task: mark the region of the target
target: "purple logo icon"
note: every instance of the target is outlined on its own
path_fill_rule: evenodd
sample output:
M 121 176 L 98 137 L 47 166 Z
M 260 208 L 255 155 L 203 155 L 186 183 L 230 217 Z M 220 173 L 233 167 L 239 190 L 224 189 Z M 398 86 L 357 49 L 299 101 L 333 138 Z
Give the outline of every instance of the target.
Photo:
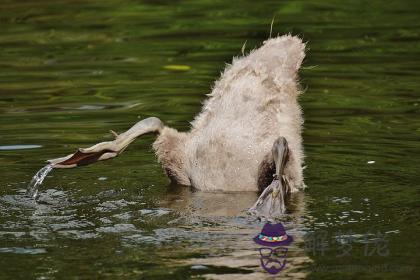
M 282 247 L 289 245 L 293 240 L 293 236 L 287 235 L 285 229 L 281 223 L 276 224 L 266 223 L 263 228 L 260 234 L 259 234 L 253 238 L 254 242 L 265 247 L 259 248 L 261 267 L 271 274 L 276 274 L 283 270 L 286 264 L 286 256 L 288 251 L 287 247 Z

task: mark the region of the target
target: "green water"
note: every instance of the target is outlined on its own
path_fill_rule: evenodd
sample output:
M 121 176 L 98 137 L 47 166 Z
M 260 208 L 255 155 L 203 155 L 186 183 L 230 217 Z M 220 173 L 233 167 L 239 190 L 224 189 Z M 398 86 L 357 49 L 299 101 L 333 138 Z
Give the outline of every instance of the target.
M 39 204 L 24 196 L 27 184 L 47 159 L 65 155 L 79 148 L 112 138 L 108 130 L 124 131 L 141 118 L 156 116 L 172 127 L 185 131 L 201 106 L 214 81 L 232 57 L 239 55 L 245 40 L 247 51 L 258 46 L 268 37 L 271 19 L 275 15 L 273 34 L 290 32 L 301 36 L 308 44 L 308 53 L 300 77 L 306 92 L 300 99 L 305 115 L 306 191 L 293 196 L 289 206 L 291 212 L 281 220 L 295 240 L 289 249 L 286 268 L 277 277 L 319 279 L 419 279 L 419 187 L 420 93 L 420 5 L 418 1 L 179 1 L 49 1 L 45 0 L 17 1 L 1 0 L 0 5 L 0 190 L 0 279 L 186 279 L 191 278 L 227 279 L 262 279 L 271 277 L 260 268 L 257 247 L 252 240 L 264 224 L 243 212 L 256 201 L 257 193 L 226 194 L 197 192 L 169 184 L 151 150 L 152 136 L 142 137 L 117 159 L 78 169 L 52 171 L 41 186 Z M 179 69 L 167 69 L 169 65 L 185 65 Z

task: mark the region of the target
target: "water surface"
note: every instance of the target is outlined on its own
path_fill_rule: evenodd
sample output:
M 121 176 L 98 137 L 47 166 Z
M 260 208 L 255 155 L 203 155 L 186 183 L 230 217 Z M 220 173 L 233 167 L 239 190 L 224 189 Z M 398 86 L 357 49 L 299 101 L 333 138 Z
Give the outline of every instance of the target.
M 0 147 L 0 194 L 0 279 L 116 278 L 161 279 L 209 278 L 214 279 L 256 279 L 270 277 L 259 266 L 258 253 L 252 239 L 264 224 L 243 212 L 256 201 L 256 193 L 208 194 L 170 185 L 151 151 L 152 136 L 142 137 L 117 159 L 78 169 L 54 171 L 48 175 L 40 189 L 38 203 L 25 196 L 25 190 L 32 177 L 45 163 L 46 159 L 59 157 L 97 142 L 111 139 L 110 128 L 121 133 L 141 118 L 156 116 L 172 127 L 185 131 L 217 77 L 233 56 L 241 55 L 241 48 L 246 40 L 246 51 L 259 46 L 268 37 L 272 16 L 276 16 L 273 33 L 294 33 L 308 42 L 308 54 L 300 76 L 305 93 L 301 98 L 306 120 L 304 135 L 307 167 L 305 171 L 307 190 L 294 196 L 289 206 L 291 212 L 282 219 L 288 231 L 296 240 L 289 249 L 287 267 L 280 275 L 285 278 L 334 279 L 415 279 L 419 261 L 419 146 L 420 129 L 419 108 L 420 6 L 417 1 L 250 1 L 233 2 L 221 1 L 5 1 L 0 2 Z

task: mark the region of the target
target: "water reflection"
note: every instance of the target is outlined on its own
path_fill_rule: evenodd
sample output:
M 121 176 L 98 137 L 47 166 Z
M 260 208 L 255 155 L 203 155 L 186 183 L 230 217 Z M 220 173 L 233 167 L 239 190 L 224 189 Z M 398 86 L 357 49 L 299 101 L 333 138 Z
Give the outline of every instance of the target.
M 3 146 L 0 146 L 0 150 L 6 151 L 11 150 L 15 150 L 32 149 L 40 148 L 43 146 L 39 145 L 7 145 Z
M 168 192 L 161 204 L 182 212 L 205 217 L 234 217 L 247 214 L 245 212 L 254 204 L 258 197 L 257 193 L 253 192 L 232 193 L 214 192 L 208 192 L 196 191 L 188 187 L 172 185 L 168 187 Z
M 170 186 L 171 188 L 163 204 L 182 213 L 183 218 L 190 224 L 188 239 L 192 241 L 204 243 L 204 246 L 210 246 L 214 249 L 213 256 L 206 256 L 202 258 L 192 258 L 185 262 L 192 267 L 197 265 L 208 267 L 246 268 L 246 270 L 236 274 L 216 275 L 203 269 L 201 275 L 214 279 L 230 279 L 235 276 L 241 279 L 260 279 L 271 278 L 262 269 L 259 264 L 258 245 L 253 242 L 252 238 L 259 233 L 265 222 L 246 214 L 246 210 L 253 205 L 258 197 L 256 193 L 219 193 L 199 192 L 183 187 Z M 305 226 L 302 218 L 306 211 L 306 195 L 302 193 L 295 193 L 287 204 L 289 212 L 280 219 L 284 224 L 288 232 L 293 235 L 295 241 L 290 247 L 286 267 L 282 274 L 282 278 L 291 279 L 305 279 L 306 273 L 301 272 L 311 261 L 303 249 L 303 237 Z
M 261 229 L 264 222 L 246 214 L 246 210 L 257 200 L 257 194 L 252 192 L 238 193 L 210 193 L 194 191 L 189 188 L 171 185 L 155 208 L 144 207 L 144 203 L 130 199 L 123 190 L 107 190 L 94 197 L 77 197 L 73 192 L 65 192 L 53 189 L 40 190 L 38 202 L 24 195 L 24 189 L 13 195 L 0 196 L 0 207 L 6 209 L 2 217 L 4 222 L 0 228 L 0 235 L 3 239 L 13 238 L 13 243 L 31 240 L 48 243 L 59 237 L 77 240 L 103 240 L 115 236 L 124 250 L 135 250 L 140 246 L 167 246 L 171 244 L 185 244 L 199 255 L 205 247 L 206 254 L 204 258 L 196 257 L 176 261 L 177 265 L 190 267 L 194 272 L 206 277 L 227 269 L 233 269 L 225 277 L 218 275 L 223 279 L 238 273 L 247 279 L 267 276 L 259 266 L 258 246 L 251 240 Z M 304 274 L 298 271 L 311 261 L 301 248 L 303 231 L 302 216 L 306 212 L 305 194 L 299 193 L 291 197 L 290 206 L 291 212 L 282 218 L 288 232 L 294 236 L 295 240 L 290 249 L 286 271 L 292 278 L 303 278 Z M 45 249 L 36 248 L 0 247 L 0 253 L 33 254 L 46 253 Z M 9 218 L 17 215 L 18 219 L 13 220 Z

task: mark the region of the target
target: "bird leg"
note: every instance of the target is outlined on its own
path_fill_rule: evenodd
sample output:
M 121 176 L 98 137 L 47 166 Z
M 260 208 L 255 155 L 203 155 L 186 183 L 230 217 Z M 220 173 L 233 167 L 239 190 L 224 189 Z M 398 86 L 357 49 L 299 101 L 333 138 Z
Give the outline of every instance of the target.
M 289 151 L 287 142 L 284 137 L 279 137 L 274 143 L 272 150 L 274 160 L 276 169 L 272 183 L 262 192 L 257 201 L 250 209 L 249 212 L 256 214 L 259 216 L 274 217 L 279 215 L 285 213 L 286 209 L 285 204 L 286 195 L 287 197 L 290 192 L 289 184 L 287 179 L 284 175 L 284 171 L 288 156 L 288 151 Z
M 160 132 L 164 126 L 162 122 L 157 117 L 152 117 L 142 120 L 137 123 L 124 133 L 118 134 L 112 130 L 111 132 L 115 138 L 113 141 L 108 141 L 99 143 L 88 148 L 80 148 L 73 154 L 60 158 L 48 160 L 49 163 L 55 168 L 72 168 L 78 166 L 87 165 L 95 162 L 112 158 L 117 156 L 123 152 L 127 147 L 131 143 L 138 137 L 144 134 L 152 132 Z

